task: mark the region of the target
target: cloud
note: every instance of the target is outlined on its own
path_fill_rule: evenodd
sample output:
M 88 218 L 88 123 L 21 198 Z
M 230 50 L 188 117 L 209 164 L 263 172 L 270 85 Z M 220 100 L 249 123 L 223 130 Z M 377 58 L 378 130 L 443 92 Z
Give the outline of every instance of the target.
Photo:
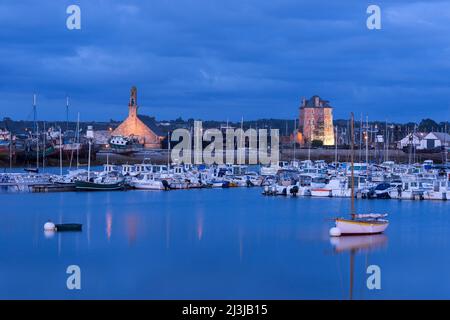
M 342 2 L 285 0 L 276 1 L 160 0 L 150 1 L 78 0 L 82 14 L 82 31 L 70 31 L 65 28 L 66 8 L 72 1 L 42 0 L 38 2 L 10 2 L 0 5 L 0 115 L 23 119 L 29 112 L 28 98 L 35 92 L 42 96 L 41 117 L 63 119 L 64 113 L 58 110 L 67 93 L 72 97 L 74 111 L 80 111 L 85 119 L 104 119 L 124 117 L 130 85 L 138 85 L 141 111 L 162 118 L 189 117 L 211 119 L 252 119 L 262 117 L 295 118 L 301 97 L 318 94 L 331 101 L 337 117 L 347 117 L 349 112 L 366 113 L 372 118 L 389 116 L 393 120 L 418 120 L 424 113 L 439 120 L 450 99 L 450 86 L 446 75 L 450 70 L 448 30 L 449 5 L 441 1 L 378 1 L 382 11 L 382 31 L 369 31 L 365 26 L 367 3 L 355 0 Z

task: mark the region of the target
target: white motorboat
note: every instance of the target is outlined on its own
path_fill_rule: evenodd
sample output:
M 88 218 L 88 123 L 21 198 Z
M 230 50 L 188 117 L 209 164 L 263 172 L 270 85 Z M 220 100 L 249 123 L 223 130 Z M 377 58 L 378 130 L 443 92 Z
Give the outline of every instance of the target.
M 144 173 L 137 177 L 132 178 L 130 184 L 133 188 L 137 189 L 146 190 L 167 190 L 168 186 L 167 181 L 165 184 L 164 181 L 166 180 L 161 180 L 155 179 L 153 175 L 148 173 Z
M 311 191 L 311 196 L 316 197 L 332 197 L 332 190 L 328 188 L 312 188 Z

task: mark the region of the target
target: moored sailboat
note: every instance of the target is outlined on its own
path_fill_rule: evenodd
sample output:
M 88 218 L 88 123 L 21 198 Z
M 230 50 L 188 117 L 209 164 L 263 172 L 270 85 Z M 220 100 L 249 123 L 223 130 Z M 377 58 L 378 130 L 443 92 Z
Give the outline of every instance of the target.
M 355 202 L 354 169 L 354 117 L 352 112 L 351 117 L 351 164 L 352 162 L 351 171 L 351 219 L 343 218 L 336 218 L 335 221 L 336 226 L 330 229 L 330 236 L 351 235 L 376 234 L 384 232 L 389 225 L 389 221 L 385 218 L 388 214 L 378 214 L 374 213 L 368 214 L 356 214 L 355 211 L 354 200 Z

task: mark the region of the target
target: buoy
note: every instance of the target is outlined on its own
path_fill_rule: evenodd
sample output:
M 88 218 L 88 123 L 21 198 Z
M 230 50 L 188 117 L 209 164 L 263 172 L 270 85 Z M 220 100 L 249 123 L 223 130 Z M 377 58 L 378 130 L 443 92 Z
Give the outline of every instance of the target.
M 54 231 L 55 229 L 55 224 L 53 222 L 49 221 L 45 223 L 44 226 L 44 230 L 49 231 Z
M 53 230 L 44 230 L 44 234 L 46 238 L 50 239 L 51 238 L 55 235 L 55 231 Z
M 334 237 L 338 237 L 341 236 L 341 232 L 339 228 L 335 227 L 332 227 L 329 231 L 330 236 Z

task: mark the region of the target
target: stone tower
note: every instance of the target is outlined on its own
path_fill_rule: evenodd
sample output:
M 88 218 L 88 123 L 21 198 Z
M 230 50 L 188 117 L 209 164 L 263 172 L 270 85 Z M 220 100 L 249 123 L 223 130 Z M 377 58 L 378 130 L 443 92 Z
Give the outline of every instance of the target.
M 315 140 L 322 141 L 324 146 L 330 146 L 334 145 L 334 135 L 332 107 L 329 103 L 329 101 L 323 100 L 318 96 L 316 95 L 307 100 L 303 98 L 301 103 L 299 115 L 299 129 L 303 137 L 304 143 L 310 143 Z
M 130 99 L 128 107 L 129 107 L 129 117 L 137 117 L 137 108 L 138 110 L 137 101 L 137 89 L 134 85 L 131 89 L 130 95 Z

